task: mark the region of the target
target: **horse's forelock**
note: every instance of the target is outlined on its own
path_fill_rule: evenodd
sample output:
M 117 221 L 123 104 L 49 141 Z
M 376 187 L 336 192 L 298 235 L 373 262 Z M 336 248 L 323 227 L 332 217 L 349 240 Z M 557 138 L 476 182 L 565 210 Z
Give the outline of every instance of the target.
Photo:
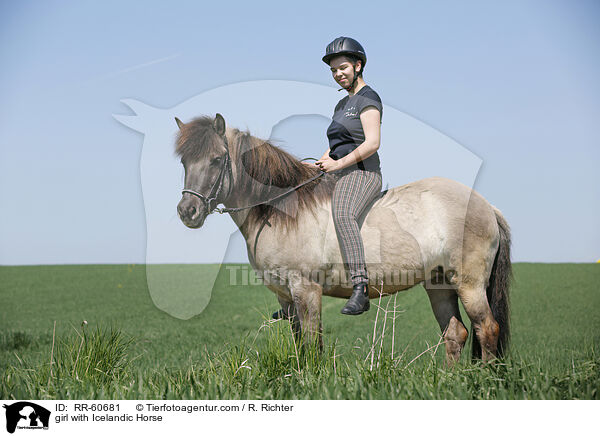
M 182 126 L 177 137 L 175 153 L 183 160 L 196 160 L 205 155 L 209 152 L 216 142 L 218 135 L 213 126 L 214 118 L 207 116 L 196 118 Z

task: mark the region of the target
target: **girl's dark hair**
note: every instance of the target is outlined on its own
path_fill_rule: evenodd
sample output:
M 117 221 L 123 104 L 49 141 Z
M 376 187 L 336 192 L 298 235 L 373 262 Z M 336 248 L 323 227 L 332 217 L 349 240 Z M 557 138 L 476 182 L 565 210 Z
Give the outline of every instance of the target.
M 362 62 L 361 63 L 361 68 L 359 73 L 358 74 L 359 78 L 363 76 L 364 65 L 361 59 L 360 59 L 356 56 L 349 54 L 344 54 L 344 56 L 348 58 L 354 67 L 355 67 L 358 61 Z

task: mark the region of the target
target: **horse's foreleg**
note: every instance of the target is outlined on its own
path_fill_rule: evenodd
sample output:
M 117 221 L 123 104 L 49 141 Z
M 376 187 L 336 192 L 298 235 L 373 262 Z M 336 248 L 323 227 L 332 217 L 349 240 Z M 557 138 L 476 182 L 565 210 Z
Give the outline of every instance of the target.
M 297 315 L 300 323 L 302 335 L 302 342 L 305 344 L 317 344 L 321 350 L 323 348 L 321 318 L 321 309 L 322 287 L 318 284 L 299 277 L 290 280 L 289 285 Z
M 279 302 L 281 306 L 281 314 L 284 319 L 288 319 L 291 325 L 293 333 L 297 342 L 301 340 L 301 327 L 298 315 L 293 301 L 285 298 L 279 294 L 277 296 Z
M 455 290 L 451 289 L 431 289 L 426 286 L 427 291 L 434 314 L 442 332 L 446 350 L 446 363 L 450 368 L 459 360 L 468 336 L 468 332 L 462 321 L 458 304 L 458 298 Z

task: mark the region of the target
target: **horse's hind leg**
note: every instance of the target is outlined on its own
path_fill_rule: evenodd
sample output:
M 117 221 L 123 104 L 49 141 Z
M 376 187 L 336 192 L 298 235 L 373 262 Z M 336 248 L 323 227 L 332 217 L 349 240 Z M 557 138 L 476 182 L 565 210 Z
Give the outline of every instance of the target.
M 442 332 L 446 350 L 446 364 L 450 367 L 460 360 L 460 356 L 468 336 L 468 332 L 462 321 L 458 304 L 458 297 L 454 289 L 434 289 L 426 285 L 426 288 L 434 314 Z
M 459 287 L 458 294 L 468 315 L 471 320 L 474 331 L 481 347 L 481 357 L 484 362 L 490 361 L 496 357 L 499 332 L 499 326 L 493 316 L 488 302 L 485 288 L 483 285 L 473 286 L 462 284 Z

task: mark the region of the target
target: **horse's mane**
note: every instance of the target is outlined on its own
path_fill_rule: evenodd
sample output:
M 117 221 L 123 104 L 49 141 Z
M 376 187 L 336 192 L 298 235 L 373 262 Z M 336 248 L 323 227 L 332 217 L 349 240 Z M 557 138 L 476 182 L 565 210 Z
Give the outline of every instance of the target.
M 230 127 L 227 132 L 231 157 L 236 163 L 237 173 L 235 177 L 237 183 L 236 190 L 256 202 L 268 200 L 320 173 L 317 168 L 303 163 L 291 154 L 265 140 L 252 136 L 248 131 L 244 132 Z M 269 205 L 260 205 L 250 209 L 244 226 L 252 226 L 262 223 L 263 219 L 268 219 L 270 223 L 292 228 L 297 225 L 298 212 L 305 209 L 314 212 L 318 204 L 331 198 L 335 180 L 331 174 L 327 174 L 310 183 Z M 176 153 L 184 159 L 193 159 L 203 155 L 214 142 L 218 135 L 212 127 L 214 119 L 210 117 L 200 117 L 186 123 L 177 140 Z
M 247 132 L 237 132 L 238 151 L 240 155 L 241 170 L 245 173 L 240 179 L 239 188 L 243 191 L 260 200 L 266 200 L 275 196 L 290 188 L 298 185 L 319 173 L 318 169 L 299 161 L 296 157 L 267 141 L 254 137 Z M 297 218 L 299 210 L 307 210 L 314 212 L 318 204 L 330 199 L 335 182 L 333 176 L 325 175 L 315 181 L 303 186 L 292 193 L 275 202 L 273 206 L 269 205 L 261 205 L 251 209 L 246 222 L 250 226 L 258 224 L 266 218 L 273 224 L 278 224 L 287 227 L 295 227 L 297 223 Z

